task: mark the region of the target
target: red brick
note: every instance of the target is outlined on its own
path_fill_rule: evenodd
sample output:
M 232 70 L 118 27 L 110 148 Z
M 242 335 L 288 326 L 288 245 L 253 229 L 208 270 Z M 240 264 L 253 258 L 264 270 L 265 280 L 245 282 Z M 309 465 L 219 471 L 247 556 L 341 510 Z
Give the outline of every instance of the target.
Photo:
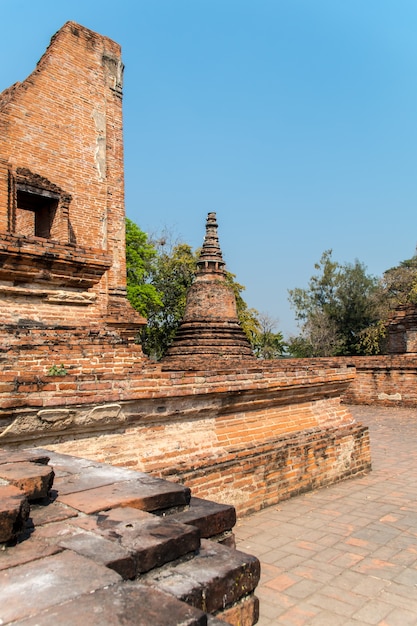
M 22 461 L 8 464 L 0 464 L 0 478 L 6 480 L 21 490 L 30 501 L 46 497 L 52 486 L 54 475 L 53 469 L 47 465 Z
M 190 495 L 189 489 L 175 484 L 149 477 L 139 478 L 135 481 L 126 481 L 66 495 L 58 496 L 58 500 L 84 513 L 89 514 L 116 507 L 130 507 L 148 511 L 161 510 L 177 506 L 183 506 L 189 503 Z

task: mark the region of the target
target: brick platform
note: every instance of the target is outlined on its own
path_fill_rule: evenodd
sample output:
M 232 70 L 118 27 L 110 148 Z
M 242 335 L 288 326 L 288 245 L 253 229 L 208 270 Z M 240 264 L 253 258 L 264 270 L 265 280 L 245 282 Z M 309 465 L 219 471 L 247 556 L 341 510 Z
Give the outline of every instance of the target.
M 258 602 L 254 594 L 260 573 L 258 559 L 234 549 L 233 527 L 237 518 L 233 507 L 192 498 L 188 488 L 140 473 L 41 450 L 28 450 L 17 452 L 0 451 L 0 520 L 0 535 L 3 545 L 0 555 L 0 622 L 4 624 L 35 625 L 59 624 L 63 626 L 84 623 L 99 625 L 139 624 L 145 626 L 232 624 L 238 626 L 252 626 L 258 619 Z M 50 480 L 47 493 L 39 491 L 39 482 L 46 474 Z M 54 469 L 47 463 L 49 455 Z

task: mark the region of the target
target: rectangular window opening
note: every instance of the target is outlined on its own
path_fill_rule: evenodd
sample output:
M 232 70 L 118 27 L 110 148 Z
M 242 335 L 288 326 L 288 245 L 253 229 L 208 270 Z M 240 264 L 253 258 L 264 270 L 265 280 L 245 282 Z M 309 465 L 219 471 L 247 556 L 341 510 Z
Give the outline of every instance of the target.
M 15 232 L 28 236 L 34 236 L 48 239 L 51 238 L 51 232 L 54 220 L 57 211 L 60 195 L 53 192 L 20 184 L 16 188 L 16 217 Z

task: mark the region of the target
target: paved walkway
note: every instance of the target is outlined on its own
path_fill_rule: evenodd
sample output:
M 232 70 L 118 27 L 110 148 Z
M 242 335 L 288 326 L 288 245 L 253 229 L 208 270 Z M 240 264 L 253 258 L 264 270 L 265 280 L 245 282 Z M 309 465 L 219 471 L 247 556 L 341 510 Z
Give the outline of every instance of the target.
M 237 548 L 258 556 L 262 565 L 262 577 L 257 592 L 261 604 L 259 626 L 285 625 L 292 626 L 364 626 L 368 625 L 389 626 L 417 625 L 417 409 L 397 409 L 374 407 L 351 407 L 355 417 L 370 428 L 373 471 L 366 476 L 352 479 L 275 505 L 238 522 L 236 530 Z

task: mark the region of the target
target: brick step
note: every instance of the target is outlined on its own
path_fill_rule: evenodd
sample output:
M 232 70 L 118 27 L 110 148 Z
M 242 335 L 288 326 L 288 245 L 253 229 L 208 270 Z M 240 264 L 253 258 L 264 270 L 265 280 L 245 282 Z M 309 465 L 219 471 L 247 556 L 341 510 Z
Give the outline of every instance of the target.
M 73 552 L 67 550 L 60 553 L 14 567 L 0 572 L 0 587 L 3 591 L 2 597 L 8 600 L 0 602 L 0 623 L 4 625 L 40 613 L 44 610 L 84 594 L 88 594 L 98 589 L 120 582 L 121 578 L 117 573 Z
M 260 564 L 257 558 L 229 548 L 208 540 L 202 540 L 200 551 L 193 559 L 178 564 L 169 568 L 163 568 L 148 573 L 144 578 L 147 583 L 158 588 L 195 607 L 210 613 L 221 612 L 232 607 L 245 596 L 249 596 L 257 586 L 260 575 Z M 252 600 L 253 612 L 257 612 L 257 600 Z
M 232 530 L 236 523 L 236 511 L 233 506 L 221 504 L 215 502 L 194 497 L 191 497 L 190 503 L 183 511 L 179 511 L 172 514 L 173 518 L 181 523 L 193 525 L 199 529 L 201 538 L 213 538 L 234 548 L 234 539 Z
M 0 479 L 4 480 L 21 490 L 26 496 L 30 502 L 36 500 L 47 497 L 53 483 L 54 477 L 54 472 L 51 466 L 27 461 L 8 463 L 0 464 Z
M 188 555 L 192 556 L 200 547 L 199 531 L 196 527 L 180 523 L 168 517 L 161 517 L 129 507 L 124 507 L 105 511 L 89 518 L 81 517 L 69 521 L 67 526 L 72 527 L 72 536 L 63 539 L 57 538 L 57 543 L 61 546 L 98 561 L 113 569 L 125 578 L 134 578 L 139 575 Z
M 4 543 L 15 540 L 20 533 L 24 530 L 27 519 L 29 515 L 30 506 L 28 500 L 21 490 L 14 486 L 6 483 L 6 481 L 0 481 L 0 543 Z
M 42 452 L 38 450 L 8 450 L 4 450 L 0 449 L 0 465 L 8 463 L 24 462 L 26 461 L 40 464 L 47 465 L 50 459 L 50 453 Z
M 47 466 L 49 455 L 37 453 L 30 453 L 26 451 L 6 451 L 0 449 L 0 544 L 16 540 L 20 534 L 24 531 L 30 508 L 29 501 L 34 501 L 47 496 L 52 485 L 54 476 L 52 468 Z
M 49 465 L 32 462 L 35 458 L 45 463 L 49 456 L 56 472 L 55 487 L 49 497 L 33 503 L 25 531 L 16 545 L 6 545 L 0 561 L 0 587 L 7 593 L 8 603 L 0 603 L 0 623 L 27 626 L 55 624 L 76 624 L 81 620 L 93 625 L 126 623 L 125 616 L 135 614 L 134 623 L 145 626 L 165 626 L 170 623 L 180 626 L 217 626 L 224 622 L 241 626 L 251 626 L 258 620 L 258 601 L 253 592 L 259 580 L 259 560 L 201 536 L 224 540 L 231 537 L 236 516 L 234 507 L 190 497 L 189 489 L 142 473 L 39 449 L 23 453 L 0 452 L 0 471 L 11 467 L 18 471 L 22 464 L 49 470 Z M 29 506 L 27 498 L 15 486 L 3 485 L 9 490 Z
M 100 589 L 87 595 L 82 595 L 75 599 L 53 607 L 33 617 L 12 623 L 17 626 L 57 626 L 83 626 L 87 624 L 91 626 L 126 626 L 126 624 L 134 624 L 138 626 L 166 626 L 170 624 L 177 626 L 215 626 L 219 625 L 225 626 L 225 622 L 211 621 L 205 613 L 178 600 L 170 595 L 137 583 L 129 585 L 125 584 L 114 585 L 106 589 Z
M 108 509 L 126 506 L 150 512 L 161 512 L 167 509 L 182 508 L 188 505 L 191 495 L 189 488 L 161 479 L 153 477 L 148 474 L 105 464 L 98 463 L 85 459 L 81 459 L 47 451 L 56 474 L 54 486 L 57 492 L 57 500 L 83 513 L 92 514 Z

